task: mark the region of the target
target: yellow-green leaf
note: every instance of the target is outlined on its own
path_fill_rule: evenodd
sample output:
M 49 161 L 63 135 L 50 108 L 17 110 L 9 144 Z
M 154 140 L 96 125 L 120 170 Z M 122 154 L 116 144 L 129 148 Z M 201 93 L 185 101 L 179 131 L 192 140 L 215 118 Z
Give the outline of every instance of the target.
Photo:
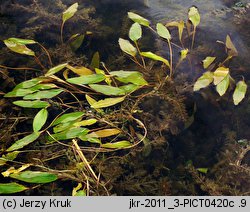
M 82 117 L 85 113 L 83 112 L 73 112 L 65 114 L 64 114 L 59 117 L 53 122 L 52 126 L 56 126 L 55 125 L 64 123 L 74 121 Z
M 70 46 L 73 51 L 75 51 L 80 48 L 84 40 L 85 36 L 84 35 L 80 35 L 78 36 L 74 39 L 74 40 L 70 42 Z
M 81 76 L 92 75 L 93 73 L 93 71 L 87 68 L 82 66 L 83 67 L 73 67 L 69 65 L 65 66 L 73 72 Z
M 197 168 L 197 171 L 201 172 L 199 173 L 207 174 L 208 170 L 208 168 Z
M 120 133 L 122 132 L 118 129 L 114 128 L 112 129 L 107 129 L 95 131 L 87 135 L 88 138 L 103 138 L 119 134 Z
M 167 30 L 167 26 L 166 28 L 163 24 L 159 23 L 157 23 L 156 27 L 158 35 L 163 38 L 168 40 L 169 41 L 171 40 L 171 36 L 168 29 Z
M 143 86 L 141 85 L 146 85 L 148 84 L 141 73 L 136 71 L 124 71 L 120 70 L 122 71 L 114 71 L 110 72 L 110 75 L 115 76 L 116 79 L 121 82 L 126 83 L 134 83 L 132 84 Z
M 216 90 L 219 94 L 221 96 L 223 96 L 226 92 L 229 86 L 230 80 L 230 76 L 228 73 L 227 75 L 218 85 L 217 83 Z
M 23 171 L 23 172 L 11 174 L 10 177 L 15 179 L 29 183 L 49 183 L 54 181 L 57 180 L 57 176 L 58 175 L 47 172 L 33 171 Z
M 67 10 L 63 12 L 63 14 L 62 18 L 63 22 L 67 21 L 68 19 L 72 18 L 77 11 L 78 7 L 78 3 L 74 3 L 74 4 L 70 6 Z
M 17 84 L 13 90 L 19 89 L 22 88 L 29 88 L 34 86 L 38 84 L 44 80 L 40 78 L 33 78 L 33 79 L 25 81 L 21 83 L 18 84 L 18 86 Z
M 101 108 L 103 108 L 115 105 L 123 101 L 124 101 L 125 97 L 124 95 L 124 97 L 112 98 L 108 98 L 101 100 L 98 101 L 92 104 L 91 107 L 96 109 Z
M 26 187 L 20 184 L 16 183 L 0 183 L 0 194 L 10 194 L 20 192 L 28 189 L 28 187 Z
M 247 84 L 243 81 L 239 81 L 236 86 L 235 90 L 233 94 L 233 100 L 235 105 L 238 105 L 245 97 L 245 96 L 247 89 Z
M 89 126 L 95 124 L 97 121 L 97 119 L 86 119 L 88 120 L 84 120 L 79 122 L 74 123 L 73 126 L 78 127 L 85 126 Z
M 76 128 L 70 128 L 55 134 L 51 134 L 50 138 L 49 136 L 49 141 L 53 141 L 54 139 L 59 140 L 66 140 L 75 138 L 81 136 L 85 135 L 90 131 L 86 128 L 74 127 Z
M 150 22 L 146 19 L 143 17 L 137 14 L 132 12 L 128 12 L 128 17 L 135 22 L 140 24 L 141 25 L 148 27 L 150 24 Z
M 216 85 L 220 83 L 228 74 L 229 72 L 229 68 L 224 67 L 220 67 L 216 69 L 214 73 L 214 85 Z
M 121 88 L 106 85 L 92 84 L 88 85 L 94 90 L 100 93 L 107 95 L 116 95 L 114 96 L 119 95 L 117 96 L 121 95 L 125 95 L 125 94 L 124 90 L 120 89 Z
M 7 163 L 5 162 L 12 161 L 17 157 L 20 152 L 21 151 L 14 151 L 12 152 L 5 154 L 7 155 L 2 155 L 2 157 L 0 159 L 0 166 L 4 165 L 5 164 Z
M 27 39 L 15 38 L 11 37 L 13 38 L 9 38 L 8 40 L 16 43 L 19 44 L 23 45 L 36 44 L 37 42 L 33 40 Z
M 193 7 L 190 8 L 188 14 L 189 19 L 195 28 L 196 27 L 199 25 L 200 21 L 200 16 L 199 12 L 197 8 L 193 6 Z
M 211 84 L 213 81 L 213 73 L 211 72 L 206 72 L 199 78 L 197 78 L 199 79 L 195 82 L 193 90 L 196 91 L 201 90 L 199 89 L 204 88 Z
M 185 27 L 184 21 L 183 20 L 179 22 L 178 26 L 179 38 L 179 39 L 181 43 L 183 31 Z
M 40 130 L 46 122 L 46 121 L 48 117 L 48 111 L 44 108 L 42 109 L 38 112 L 34 118 L 33 123 L 33 128 L 34 132 L 36 132 L 40 131 Z
M 113 143 L 109 143 L 101 144 L 101 147 L 106 148 L 115 149 L 126 148 L 131 146 L 131 143 L 128 141 L 120 141 Z
M 4 40 L 5 45 L 12 51 L 17 53 L 31 56 L 35 56 L 35 55 L 34 51 L 33 51 L 24 45 L 23 44 L 19 44 L 15 42 L 8 40 Z
M 137 53 L 137 51 L 135 47 L 127 40 L 120 38 L 119 39 L 119 45 L 122 51 L 132 56 L 133 57 L 135 57 Z
M 227 35 L 226 38 L 226 44 L 228 56 L 233 57 L 233 56 L 237 56 L 238 54 L 238 52 L 231 39 L 229 35 Z
M 35 93 L 29 94 L 25 96 L 24 97 L 23 99 L 49 99 L 54 97 L 58 95 L 65 90 L 61 89 L 51 89 L 49 90 L 45 90 L 39 91 Z
M 88 102 L 92 108 L 92 105 L 96 103 L 97 101 L 88 95 L 86 93 L 85 97 Z M 95 108 L 95 110 L 99 113 L 103 113 L 103 111 L 104 110 L 100 109 Z
M 67 79 L 67 82 L 69 82 L 73 84 L 81 85 L 90 84 L 101 82 L 101 81 L 105 80 L 105 75 L 99 74 L 93 74 L 91 75 L 86 75 L 84 76 L 71 78 Z
M 32 101 L 26 101 L 20 100 L 18 101 L 14 101 L 13 104 L 14 104 L 21 107 L 28 108 L 43 108 L 48 107 L 51 105 L 48 102 L 44 101 L 36 101 L 38 100 Z
M 163 62 L 166 66 L 170 67 L 169 61 L 166 59 L 151 52 L 141 52 L 141 55 L 144 57 L 150 58 L 150 59 Z
M 137 90 L 140 86 L 139 85 L 131 84 L 126 84 L 128 85 L 120 86 L 119 88 L 125 91 L 126 94 L 131 93 Z
M 50 76 L 60 71 L 68 65 L 67 63 L 63 63 L 65 64 L 61 64 L 54 67 L 49 70 L 45 75 L 46 76 Z
M 95 69 L 96 68 L 100 69 L 99 68 L 100 64 L 100 57 L 99 52 L 95 52 L 95 53 L 92 58 L 90 66 Z
M 213 63 L 216 58 L 217 57 L 211 57 L 210 56 L 206 57 L 203 61 L 203 65 L 204 69 L 206 69 Z
M 183 49 L 182 51 L 181 49 L 180 55 L 181 53 L 180 61 L 182 61 L 186 58 L 189 51 L 188 49 Z
M 36 140 L 40 135 L 40 133 L 39 132 L 35 132 L 31 134 L 27 136 L 26 136 L 23 138 L 17 141 L 9 147 L 6 151 L 8 152 L 20 149 Z
M 134 23 L 131 27 L 129 31 L 129 37 L 132 41 L 136 41 L 140 39 L 142 36 L 142 29 L 140 24 L 136 23 Z

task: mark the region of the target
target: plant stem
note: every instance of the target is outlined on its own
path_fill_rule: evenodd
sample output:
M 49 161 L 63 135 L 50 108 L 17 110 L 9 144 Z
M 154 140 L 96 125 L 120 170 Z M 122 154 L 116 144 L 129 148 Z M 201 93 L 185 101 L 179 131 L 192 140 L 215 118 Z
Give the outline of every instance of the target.
M 64 23 L 66 22 L 62 22 L 61 27 L 60 33 L 61 39 L 61 44 L 63 44 L 63 33 Z
M 146 69 L 145 61 L 141 54 L 141 52 L 139 48 L 138 43 L 135 41 L 134 40 L 135 45 L 140 56 L 143 64 L 144 69 Z
M 44 50 L 48 57 L 50 65 L 52 66 L 53 65 L 52 62 L 51 57 L 49 53 L 45 47 L 41 44 L 37 42 L 38 45 Z
M 169 49 L 170 55 L 170 78 L 172 78 L 173 74 L 173 54 L 170 40 L 168 40 Z
M 196 27 L 194 27 L 193 36 L 192 35 L 192 40 L 191 51 L 193 49 L 195 37 L 196 31 Z
M 47 70 L 46 69 L 42 64 L 38 57 L 36 56 L 34 56 L 35 60 L 38 65 L 40 65 L 43 70 Z

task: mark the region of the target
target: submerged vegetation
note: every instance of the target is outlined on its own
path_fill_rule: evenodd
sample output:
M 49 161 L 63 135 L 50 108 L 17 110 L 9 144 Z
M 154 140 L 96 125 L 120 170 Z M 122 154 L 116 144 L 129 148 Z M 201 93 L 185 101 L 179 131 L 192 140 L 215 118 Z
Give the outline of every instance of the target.
M 4 93 L 4 101 L 8 102 L 13 99 L 13 112 L 15 121 L 9 130 L 10 134 L 18 127 L 23 130 L 7 139 L 2 145 L 0 164 L 4 182 L 0 184 L 0 194 L 9 194 L 23 191 L 31 192 L 40 188 L 49 189 L 45 184 L 50 183 L 57 188 L 46 193 L 53 194 L 63 188 L 63 183 L 68 182 L 67 190 L 72 191 L 72 196 L 121 194 L 118 190 L 125 192 L 124 194 L 150 194 L 143 191 L 150 190 L 151 195 L 167 195 L 176 194 L 172 185 L 176 184 L 176 188 L 180 188 L 182 194 L 196 194 L 195 185 L 201 191 L 209 195 L 240 194 L 241 188 L 232 189 L 226 179 L 219 188 L 219 176 L 214 176 L 215 182 L 205 177 L 209 170 L 205 167 L 194 167 L 192 161 L 187 161 L 185 167 L 178 167 L 173 173 L 163 160 L 174 159 L 169 150 L 169 143 L 168 139 L 179 134 L 193 124 L 196 105 L 192 104 L 191 115 L 187 109 L 185 96 L 178 91 L 186 86 L 184 81 L 179 81 L 181 75 L 179 70 L 186 69 L 192 69 L 192 57 L 195 53 L 195 39 L 200 21 L 200 15 L 197 7 L 190 7 L 188 14 L 188 21 L 174 21 L 167 23 L 158 23 L 154 26 L 145 18 L 133 12 L 128 12 L 128 18 L 133 21 L 128 33 L 128 39 L 120 38 L 118 42 L 120 48 L 131 61 L 128 70 L 110 70 L 101 59 L 99 52 L 95 52 L 90 60 L 84 65 L 80 62 L 72 60 L 53 59 L 53 49 L 48 49 L 37 40 L 11 37 L 2 41 L 10 51 L 29 57 L 33 67 L 11 67 L 0 64 L 0 72 L 4 74 L 8 70 L 29 72 L 28 78 L 19 83 L 10 91 Z M 225 45 L 227 57 L 220 63 L 215 56 L 209 55 L 202 62 L 204 72 L 192 86 L 195 92 L 207 87 L 212 83 L 216 86 L 216 90 L 221 97 L 227 92 L 232 93 L 233 102 L 236 106 L 241 103 L 245 97 L 247 90 L 247 85 L 242 75 L 242 80 L 237 82 L 231 75 L 232 71 L 229 67 L 229 61 L 239 54 L 229 35 L 224 42 L 220 41 L 218 45 Z M 86 35 L 92 32 L 80 32 L 66 37 L 64 27 L 77 14 L 79 5 L 76 3 L 65 9 L 61 17 L 58 47 L 75 52 L 82 46 Z M 169 53 L 163 56 L 150 50 L 150 45 L 141 47 L 144 30 L 152 32 L 161 42 L 165 43 Z M 234 173 L 239 170 L 244 181 L 250 170 L 241 163 L 249 148 L 249 144 L 245 144 L 247 150 L 241 152 L 241 156 L 235 161 L 230 157 L 217 166 L 228 166 L 229 162 L 234 164 Z M 152 156 L 155 160 L 153 165 L 152 177 L 146 174 L 140 164 L 143 161 L 150 163 L 150 156 L 159 154 L 161 158 Z M 159 178 L 159 172 L 168 176 L 160 179 L 159 186 L 151 189 Z M 233 141 L 227 131 L 226 136 L 229 142 Z M 176 177 L 176 181 L 168 178 L 171 174 Z M 178 179 L 186 179 L 186 186 Z M 126 177 L 126 185 L 120 184 Z M 176 58 L 176 48 L 179 54 Z M 188 147 L 192 152 L 194 147 Z M 129 173 L 133 169 L 133 175 Z

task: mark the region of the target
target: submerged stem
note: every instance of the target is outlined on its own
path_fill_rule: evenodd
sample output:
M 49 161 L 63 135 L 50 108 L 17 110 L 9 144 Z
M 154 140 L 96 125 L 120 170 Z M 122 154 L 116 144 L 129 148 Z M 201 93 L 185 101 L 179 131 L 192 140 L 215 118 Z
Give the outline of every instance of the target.
M 66 22 L 62 22 L 60 31 L 61 43 L 62 45 L 63 43 L 63 33 L 64 23 Z
M 170 40 L 168 40 L 169 49 L 170 55 L 170 78 L 172 78 L 173 74 L 173 53 Z
M 193 36 L 192 35 L 192 40 L 191 51 L 193 49 L 195 37 L 196 31 L 196 27 L 194 27 Z
M 41 44 L 37 42 L 37 43 L 45 52 L 46 53 L 49 60 L 50 65 L 52 66 L 53 65 L 52 62 L 51 57 L 47 49 Z
M 145 61 L 141 54 L 141 52 L 139 48 L 138 44 L 135 40 L 134 42 L 136 47 L 142 61 L 142 63 L 145 70 L 146 68 Z

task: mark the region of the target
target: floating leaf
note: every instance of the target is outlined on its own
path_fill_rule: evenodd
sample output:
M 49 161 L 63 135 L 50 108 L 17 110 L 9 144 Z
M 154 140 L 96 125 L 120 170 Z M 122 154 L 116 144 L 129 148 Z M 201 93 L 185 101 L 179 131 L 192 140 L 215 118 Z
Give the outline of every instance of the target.
M 131 146 L 131 143 L 128 141 L 117 141 L 119 142 L 111 143 L 106 143 L 101 145 L 101 147 L 105 148 L 116 149 L 122 148 L 126 148 Z
M 136 85 L 146 85 L 148 84 L 143 77 L 143 76 L 140 72 L 134 71 L 114 71 L 110 72 L 110 75 L 115 76 L 116 76 L 116 79 L 121 82 L 126 83 L 132 83 Z
M 0 183 L 0 194 L 10 194 L 20 192 L 28 189 L 28 188 L 20 184 L 16 183 Z
M 17 53 L 31 56 L 35 56 L 35 55 L 34 51 L 33 51 L 25 46 L 26 45 L 20 44 L 19 44 L 15 42 L 8 40 L 4 40 L 5 45 L 12 51 Z
M 97 119 L 89 119 L 85 120 L 82 121 L 78 122 L 77 122 L 73 124 L 75 127 L 88 126 L 95 124 L 97 121 Z
M 70 113 L 64 114 L 59 117 L 53 122 L 52 126 L 54 126 L 58 124 L 69 122 L 74 121 L 82 117 L 85 113 L 83 112 L 74 112 Z
M 100 93 L 107 95 L 125 95 L 125 94 L 124 90 L 120 89 L 121 88 L 106 85 L 90 84 L 89 86 L 94 90 Z
M 136 42 L 138 40 L 142 37 L 142 29 L 140 24 L 136 23 L 134 23 L 131 27 L 129 31 L 129 37 L 132 41 Z
M 151 52 L 141 52 L 142 57 L 143 56 L 154 60 L 163 62 L 166 66 L 170 67 L 169 61 L 166 59 Z
M 16 101 L 12 103 L 14 104 L 21 107 L 28 108 L 42 108 L 49 107 L 50 105 L 48 102 L 44 101 L 26 101 L 18 100 L 20 101 Z
M 197 168 L 197 171 L 201 172 L 199 173 L 207 174 L 208 170 L 208 168 Z
M 93 71 L 85 67 L 73 67 L 69 65 L 67 65 L 67 68 L 71 70 L 73 72 L 81 76 L 92 75 L 93 73 Z
M 23 97 L 25 98 L 22 99 L 46 99 L 44 98 L 48 99 L 52 98 L 58 95 L 65 90 L 61 89 L 49 89 L 51 90 L 47 90 L 39 91 L 35 93 L 29 94 Z
M 57 176 L 58 175 L 47 172 L 33 171 L 23 171 L 23 172 L 11 174 L 10 177 L 15 179 L 29 183 L 49 183 L 54 181 L 57 180 Z
M 107 107 L 112 106 L 121 102 L 124 101 L 125 97 L 124 95 L 124 97 L 112 98 L 107 98 L 96 102 L 91 105 L 91 107 L 96 109 L 100 108 L 104 108 Z
M 78 3 L 74 3 L 74 4 L 70 6 L 67 10 L 63 12 L 63 14 L 62 18 L 63 22 L 67 21 L 68 19 L 72 18 L 77 11 L 78 7 Z
M 140 24 L 141 25 L 148 27 L 150 24 L 150 22 L 148 20 L 137 14 L 132 12 L 128 12 L 128 17 L 135 22 Z
M 206 69 L 213 63 L 216 58 L 217 57 L 206 57 L 203 61 L 203 65 L 204 69 Z
M 235 105 L 238 105 L 245 97 L 245 96 L 247 89 L 247 84 L 243 81 L 239 81 L 236 86 L 235 90 L 233 94 L 233 100 Z
M 77 37 L 72 41 L 70 42 L 70 46 L 73 51 L 75 51 L 80 48 L 84 40 L 85 36 L 83 35 L 81 35 Z
M 26 136 L 23 138 L 17 141 L 11 146 L 6 150 L 8 152 L 20 149 L 36 140 L 40 135 L 40 133 L 39 132 L 35 132 L 31 134 L 27 136 Z
M 195 28 L 196 27 L 199 25 L 200 21 L 200 16 L 199 12 L 197 8 L 193 6 L 193 7 L 190 8 L 188 14 L 189 19 Z
M 224 67 L 220 67 L 216 69 L 214 73 L 214 85 L 216 85 L 220 83 L 228 74 L 229 72 L 229 68 Z
M 122 132 L 118 129 L 114 128 L 112 129 L 107 129 L 95 131 L 87 135 L 88 138 L 103 138 L 119 134 L 120 133 Z
M 158 35 L 163 38 L 168 40 L 169 41 L 171 40 L 171 36 L 168 29 L 167 30 L 167 26 L 166 28 L 163 24 L 160 23 L 159 24 L 158 22 L 156 27 Z
M 54 67 L 49 70 L 45 75 L 46 76 L 50 76 L 60 71 L 68 65 L 67 63 L 63 63 L 65 64 L 61 64 Z
M 40 131 L 40 130 L 46 122 L 48 115 L 48 111 L 44 108 L 42 109 L 38 112 L 34 118 L 33 123 L 33 128 L 34 132 L 36 132 Z
M 0 159 L 0 166 L 4 165 L 5 164 L 7 163 L 5 162 L 12 161 L 17 157 L 20 152 L 21 151 L 14 151 L 12 152 L 5 154 L 7 155 L 2 155 L 2 157 Z
M 238 52 L 233 43 L 229 35 L 227 35 L 226 38 L 226 42 L 227 52 L 230 57 L 237 56 L 238 54 Z
M 92 58 L 90 66 L 95 69 L 96 68 L 100 69 L 99 68 L 100 64 L 100 57 L 99 52 L 95 52 L 95 53 Z
M 55 139 L 56 140 L 66 140 L 71 139 L 84 135 L 85 135 L 90 131 L 86 128 L 82 128 L 76 127 L 75 128 L 71 128 L 61 132 L 60 133 L 52 134 L 50 138 L 49 136 L 49 140 L 52 141 Z
M 14 38 L 10 38 L 7 40 L 14 42 L 18 44 L 25 45 L 32 44 L 36 44 L 37 42 L 33 40 L 28 39 Z
M 94 74 L 90 75 L 84 76 L 72 78 L 67 79 L 67 82 L 69 82 L 73 84 L 81 85 L 90 84 L 97 83 L 102 81 L 105 80 L 105 76 L 101 74 Z
M 228 74 L 218 85 L 217 83 L 216 90 L 219 94 L 221 96 L 225 94 L 229 86 L 230 80 L 230 75 Z
M 195 82 L 194 87 L 194 89 L 192 90 L 196 91 L 201 90 L 199 89 L 204 88 L 206 87 L 213 82 L 213 73 L 211 72 L 206 72 Z
M 133 57 L 135 57 L 137 53 L 137 51 L 135 47 L 127 40 L 120 38 L 119 39 L 119 45 L 122 51 L 132 56 Z

